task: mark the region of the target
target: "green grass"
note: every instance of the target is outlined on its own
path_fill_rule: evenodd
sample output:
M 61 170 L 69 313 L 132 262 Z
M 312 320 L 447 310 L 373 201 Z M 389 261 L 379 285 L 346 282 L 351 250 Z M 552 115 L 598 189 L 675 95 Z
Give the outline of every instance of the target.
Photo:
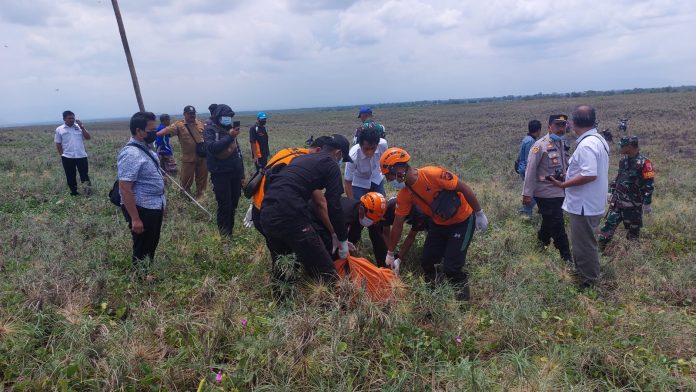
M 528 223 L 517 218 L 521 181 L 510 169 L 531 114 L 543 121 L 551 112 L 569 112 L 577 102 L 568 99 L 384 109 L 375 114 L 387 127 L 389 144 L 408 148 L 416 165 L 437 164 L 450 168 L 473 186 L 491 222 L 488 232 L 475 235 L 468 258 L 473 301 L 467 306 L 457 302 L 449 285 L 432 288 L 423 282 L 418 261 L 424 239 L 421 234 L 402 269 L 408 291 L 400 301 L 382 306 L 369 301 L 364 293 L 343 281 L 333 290 L 302 281 L 291 291 L 295 300 L 283 306 L 273 303 L 270 287 L 270 260 L 261 236 L 240 224 L 248 202 L 240 203 L 237 225 L 227 253 L 214 223 L 171 187 L 168 193 L 170 202 L 155 263 L 150 267 L 157 281 L 143 283 L 130 270 L 130 236 L 121 213 L 108 202 L 107 193 L 115 177 L 115 154 L 130 136 L 125 124 L 88 124 L 95 138 L 86 143 L 96 195 L 70 198 L 49 127 L 0 129 L 0 333 L 0 390 L 247 390 L 416 391 L 563 390 L 696 391 L 696 191 L 693 124 L 696 93 L 684 93 L 597 97 L 588 102 L 597 106 L 601 128 L 613 126 L 617 117 L 631 113 L 631 131 L 641 137 L 643 150 L 654 162 L 657 172 L 653 215 L 646 217 L 640 245 L 626 242 L 621 228 L 602 262 L 603 279 L 598 289 L 580 293 L 573 286 L 555 249 L 540 251 L 535 248 L 536 219 Z M 353 111 L 272 114 L 269 122 L 272 150 L 300 145 L 311 135 L 339 133 L 349 136 L 356 125 Z M 202 202 L 210 211 L 216 207 L 210 190 Z M 618 150 L 613 149 L 611 177 L 616 173 Z M 217 371 L 224 375 L 221 384 L 214 382 Z M 248 143 L 244 135 L 241 143 L 248 155 Z M 252 118 L 240 119 L 249 126 Z

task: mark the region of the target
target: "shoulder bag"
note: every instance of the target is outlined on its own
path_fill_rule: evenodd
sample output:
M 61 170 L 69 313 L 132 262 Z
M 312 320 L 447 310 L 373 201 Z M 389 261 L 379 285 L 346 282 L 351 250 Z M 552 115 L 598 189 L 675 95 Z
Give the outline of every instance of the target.
M 190 129 L 188 125 L 189 124 L 184 123 L 185 126 L 192 138 L 196 144 L 196 149 L 195 147 L 196 154 L 198 157 L 203 158 L 207 157 L 207 154 L 204 142 L 198 142 L 192 131 Z
M 407 185 L 408 189 L 425 204 L 429 206 L 433 213 L 442 219 L 447 220 L 455 216 L 461 205 L 461 201 L 459 197 L 458 192 L 450 190 L 441 190 L 435 197 L 432 203 L 429 203 L 414 190 L 411 186 Z
M 114 183 L 111 190 L 109 192 L 109 199 L 111 203 L 117 206 L 121 206 L 121 197 L 119 191 L 119 180 L 117 179 Z M 141 145 L 133 143 L 129 143 L 125 146 L 132 146 L 137 148 L 143 151 L 152 161 L 159 173 L 160 170 L 159 165 L 152 155 L 143 147 Z

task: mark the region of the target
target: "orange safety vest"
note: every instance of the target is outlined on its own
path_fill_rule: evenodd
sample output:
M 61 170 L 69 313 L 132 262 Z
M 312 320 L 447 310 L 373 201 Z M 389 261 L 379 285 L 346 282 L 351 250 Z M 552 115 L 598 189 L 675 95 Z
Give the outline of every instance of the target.
M 303 148 L 288 148 L 281 150 L 272 157 L 269 161 L 270 163 L 264 168 L 267 170 L 278 165 L 287 166 L 295 157 L 305 155 L 309 153 L 309 149 Z M 266 176 L 264 175 L 260 182 L 258 190 L 252 197 L 252 202 L 255 208 L 260 210 L 263 199 L 265 195 L 264 191 Z

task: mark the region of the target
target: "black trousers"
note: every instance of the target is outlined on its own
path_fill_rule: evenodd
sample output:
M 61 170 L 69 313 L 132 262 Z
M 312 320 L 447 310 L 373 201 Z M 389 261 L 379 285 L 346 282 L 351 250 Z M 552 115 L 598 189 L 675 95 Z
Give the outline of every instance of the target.
M 79 172 L 80 179 L 82 183 L 90 181 L 88 173 L 88 161 L 87 157 L 81 158 L 68 158 L 61 156 L 62 163 L 66 177 L 67 183 L 70 189 L 72 194 L 76 194 L 77 190 L 76 171 Z
M 553 198 L 539 198 L 535 197 L 538 207 L 539 212 L 542 217 L 541 225 L 537 234 L 539 241 L 545 246 L 550 244 L 551 239 L 553 239 L 554 246 L 558 249 L 561 256 L 564 260 L 568 261 L 572 260 L 568 238 L 565 230 L 562 206 L 564 199 L 563 197 Z
M 213 185 L 213 189 L 218 206 L 217 213 L 217 223 L 220 234 L 224 236 L 230 236 L 233 231 L 235 220 L 235 213 L 241 193 L 241 186 L 242 172 L 225 172 L 223 173 L 211 173 L 211 180 Z
M 426 237 L 423 249 L 421 264 L 427 281 L 436 281 L 435 265 L 442 261 L 444 274 L 455 287 L 459 300 L 469 300 L 468 274 L 465 268 L 467 251 L 473 237 L 475 226 L 475 216 L 473 212 L 468 219 L 460 223 L 448 226 L 431 224 Z
M 279 222 L 272 217 L 283 212 L 281 211 L 269 210 L 266 206 L 261 215 L 261 224 L 266 238 L 266 242 L 272 258 L 272 277 L 274 285 L 274 294 L 277 299 L 284 299 L 284 293 L 278 289 L 279 284 L 285 284 L 294 282 L 293 274 L 288 272 L 278 265 L 278 261 L 282 256 L 286 256 L 294 253 L 297 261 L 304 269 L 305 273 L 313 279 L 325 282 L 334 282 L 338 276 L 332 258 L 327 250 L 323 241 L 309 220 L 300 220 L 283 224 L 269 224 L 269 222 Z
M 143 233 L 137 234 L 131 231 L 133 243 L 133 253 L 132 258 L 133 266 L 141 266 L 147 256 L 151 262 L 154 260 L 155 252 L 159 242 L 161 229 L 163 218 L 163 209 L 148 209 L 137 206 L 138 215 L 143 223 L 144 229 Z M 122 206 L 122 211 L 130 229 L 132 229 L 132 221 L 125 207 Z
M 255 228 L 259 233 L 265 237 L 265 235 L 262 228 L 260 220 L 261 220 L 261 211 L 254 206 L 252 206 L 252 216 L 253 224 Z

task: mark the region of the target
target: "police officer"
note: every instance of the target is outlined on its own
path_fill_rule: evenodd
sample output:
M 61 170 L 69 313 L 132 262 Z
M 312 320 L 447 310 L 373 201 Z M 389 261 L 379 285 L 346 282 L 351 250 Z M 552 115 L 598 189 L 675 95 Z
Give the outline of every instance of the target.
M 274 283 L 289 283 L 290 278 L 279 268 L 278 261 L 282 256 L 294 253 L 298 262 L 310 277 L 322 281 L 333 281 L 337 279 L 337 272 L 330 254 L 312 224 L 312 218 L 307 204 L 315 190 L 325 189 L 324 194 L 331 224 L 336 234 L 339 257 L 343 259 L 348 256 L 347 231 L 340 200 L 344 191 L 341 172 L 339 166 L 342 160 L 350 162 L 348 139 L 340 135 L 333 135 L 331 139 L 325 143 L 320 152 L 295 157 L 290 164 L 278 172 L 267 173 L 265 194 L 262 205 L 260 221 L 273 262 L 272 270 Z M 279 300 L 286 299 L 286 293 L 274 284 L 274 296 Z
M 568 167 L 569 155 L 564 137 L 568 117 L 564 114 L 554 114 L 549 117 L 547 134 L 535 142 L 529 154 L 524 177 L 522 204 L 530 207 L 533 198 L 536 202 L 543 221 L 536 235 L 542 246 L 548 246 L 552 239 L 561 256 L 566 262 L 571 263 L 572 259 L 568 238 L 565 231 L 562 207 L 565 195 L 564 190 L 555 186 L 548 178 L 553 177 L 562 181 Z
M 616 179 L 610 184 L 610 205 L 605 224 L 601 230 L 598 240 L 602 250 L 613 236 L 617 225 L 623 221 L 624 226 L 627 230 L 627 240 L 638 240 L 641 226 L 643 213 L 651 213 L 651 204 L 654 187 L 654 169 L 650 160 L 640 153 L 638 136 L 622 137 L 619 143 L 623 157 L 619 164 L 619 169 Z

